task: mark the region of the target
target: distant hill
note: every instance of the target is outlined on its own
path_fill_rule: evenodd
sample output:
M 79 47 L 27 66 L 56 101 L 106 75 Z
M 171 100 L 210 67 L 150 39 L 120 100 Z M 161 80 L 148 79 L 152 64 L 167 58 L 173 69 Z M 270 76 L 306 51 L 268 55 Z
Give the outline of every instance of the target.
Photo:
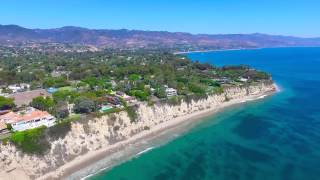
M 80 45 L 88 45 L 103 48 L 161 48 L 181 50 L 195 50 L 218 49 L 243 48 L 279 47 L 294 46 L 320 46 L 320 38 L 303 38 L 287 36 L 279 36 L 255 33 L 255 34 L 221 34 L 216 35 L 204 34 L 194 34 L 179 32 L 153 31 L 130 30 L 124 29 L 117 30 L 97 29 L 89 29 L 69 26 L 55 29 L 29 29 L 15 25 L 0 25 L 0 41 L 1 45 L 16 45 L 28 43 L 64 43 Z

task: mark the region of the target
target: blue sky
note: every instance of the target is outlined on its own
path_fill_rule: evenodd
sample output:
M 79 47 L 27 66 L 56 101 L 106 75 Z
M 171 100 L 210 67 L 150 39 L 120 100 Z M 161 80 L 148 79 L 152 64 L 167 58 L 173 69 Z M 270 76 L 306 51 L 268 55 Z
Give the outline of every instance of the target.
M 0 9 L 0 24 L 15 24 L 30 28 L 53 28 L 72 25 L 93 28 L 120 29 L 118 28 L 149 30 L 155 30 L 178 31 L 196 33 L 222 34 L 233 33 L 253 33 L 258 32 L 272 34 L 291 35 L 307 37 L 320 37 L 320 0 L 1 0 Z

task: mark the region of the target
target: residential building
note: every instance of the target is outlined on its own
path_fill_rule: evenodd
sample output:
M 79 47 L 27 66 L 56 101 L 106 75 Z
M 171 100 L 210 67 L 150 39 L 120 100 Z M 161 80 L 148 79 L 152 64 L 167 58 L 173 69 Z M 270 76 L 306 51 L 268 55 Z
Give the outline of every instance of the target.
M 136 98 L 128 95 L 126 93 L 119 91 L 117 91 L 115 95 L 117 97 L 121 98 L 128 103 L 133 103 L 137 102 Z
M 239 80 L 243 82 L 247 82 L 248 80 L 248 78 L 241 77 Z
M 220 83 L 221 84 L 227 84 L 231 83 L 231 80 L 229 78 L 225 77 L 220 77 L 222 78 L 212 79 L 215 81 Z
M 14 131 L 23 131 L 29 129 L 36 128 L 41 126 L 45 126 L 50 127 L 54 125 L 56 120 L 54 116 L 50 115 L 49 113 L 45 111 L 41 111 L 31 107 L 26 108 L 28 109 L 22 111 L 16 112 L 10 112 L 6 114 L 0 116 L 0 122 L 6 123 L 7 124 L 11 124 L 12 127 Z
M 121 102 L 119 98 L 114 96 L 106 96 L 106 101 L 114 105 L 121 105 Z
M 23 92 L 11 94 L 9 97 L 12 98 L 14 98 L 14 103 L 15 103 L 17 107 L 21 107 L 25 105 L 29 105 L 31 101 L 32 103 L 33 98 L 41 96 L 47 97 L 47 96 L 51 97 L 51 94 L 49 93 L 44 89 L 39 89 L 35 90 Z
M 173 88 L 170 88 L 167 86 L 164 87 L 166 88 L 165 91 L 167 97 L 176 96 L 177 94 L 177 90 Z
M 22 92 L 28 90 L 30 87 L 30 85 L 25 83 L 23 83 L 19 84 L 9 85 L 8 88 L 9 89 L 13 92 L 12 93 Z
M 69 71 L 64 71 L 54 70 L 51 74 L 52 77 L 59 77 L 64 75 L 68 77 L 70 73 Z

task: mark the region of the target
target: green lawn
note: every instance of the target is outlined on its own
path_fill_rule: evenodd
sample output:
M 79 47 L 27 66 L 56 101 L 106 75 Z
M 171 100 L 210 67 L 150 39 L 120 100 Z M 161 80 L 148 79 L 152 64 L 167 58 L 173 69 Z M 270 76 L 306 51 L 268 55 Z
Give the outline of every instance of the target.
M 74 91 L 74 88 L 71 86 L 67 86 L 63 87 L 57 89 L 60 91 Z

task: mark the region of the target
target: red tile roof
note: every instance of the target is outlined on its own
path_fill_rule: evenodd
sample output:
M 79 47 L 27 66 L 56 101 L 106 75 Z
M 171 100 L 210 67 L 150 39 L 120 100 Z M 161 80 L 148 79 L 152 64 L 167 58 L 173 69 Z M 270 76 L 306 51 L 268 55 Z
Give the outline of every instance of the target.
M 51 116 L 48 112 L 44 111 L 42 111 L 35 109 L 32 108 L 32 109 L 26 111 L 14 112 L 10 112 L 4 115 L 0 116 L 0 121 L 7 123 L 14 123 L 24 121 L 30 121 L 32 120 L 45 118 L 49 116 Z

